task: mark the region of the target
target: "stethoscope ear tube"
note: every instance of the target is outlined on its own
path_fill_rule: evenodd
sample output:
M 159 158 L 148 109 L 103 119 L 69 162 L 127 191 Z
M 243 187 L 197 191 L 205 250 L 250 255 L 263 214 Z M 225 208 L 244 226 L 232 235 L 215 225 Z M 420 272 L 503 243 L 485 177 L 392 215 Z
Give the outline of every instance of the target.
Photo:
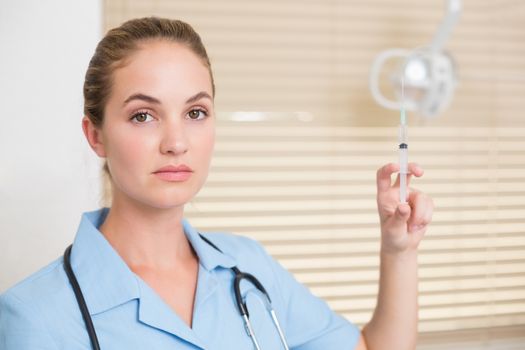
M 246 330 L 254 345 L 257 350 L 261 350 L 249 319 L 249 314 L 248 309 L 242 297 L 240 286 L 242 280 L 244 279 L 253 284 L 265 299 L 266 307 L 270 313 L 273 322 L 278 332 L 282 344 L 286 350 L 289 349 L 281 327 L 271 303 L 269 295 L 260 281 L 254 276 L 246 272 L 242 272 L 236 267 L 232 267 L 233 272 L 235 273 L 234 284 L 234 294 L 239 311 L 244 321 Z
M 100 348 L 95 329 L 92 322 L 91 317 L 79 285 L 77 280 L 72 270 L 70 262 L 70 257 L 72 246 L 73 245 L 69 245 L 65 251 L 64 256 L 64 268 L 74 292 L 83 318 L 86 326 L 87 332 L 89 336 L 92 346 L 92 350 L 100 350 Z
M 248 309 L 245 303 L 242 298 L 242 294 L 240 289 L 240 285 L 243 279 L 245 279 L 251 283 L 263 294 L 266 299 L 267 305 L 271 307 L 271 300 L 267 292 L 264 287 L 257 278 L 250 274 L 245 272 L 241 272 L 237 267 L 232 267 L 233 272 L 235 273 L 234 284 L 234 292 L 237 306 L 241 316 L 249 317 Z
M 282 330 L 271 304 L 271 300 L 267 292 L 258 279 L 249 273 L 242 272 L 235 266 L 230 269 L 235 273 L 233 286 L 237 307 L 244 321 L 247 332 L 257 350 L 261 350 L 258 343 L 249 318 L 248 308 L 242 298 L 240 287 L 240 283 L 244 279 L 253 284 L 259 292 L 263 295 L 266 306 L 271 315 L 274 324 L 278 331 L 282 343 L 285 349 L 289 349 Z M 63 260 L 64 269 L 74 292 L 78 305 L 82 315 L 93 350 L 100 350 L 100 347 L 92 320 L 80 287 L 71 266 L 70 259 L 72 244 L 65 249 Z M 220 252 L 222 252 L 218 247 L 202 235 L 200 235 L 202 239 Z

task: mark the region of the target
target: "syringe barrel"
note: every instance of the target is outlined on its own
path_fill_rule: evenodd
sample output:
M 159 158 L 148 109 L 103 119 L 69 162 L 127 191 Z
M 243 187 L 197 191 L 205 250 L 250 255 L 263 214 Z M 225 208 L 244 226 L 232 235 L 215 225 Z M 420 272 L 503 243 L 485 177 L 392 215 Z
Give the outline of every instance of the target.
M 399 162 L 400 168 L 399 173 L 406 174 L 408 173 L 408 149 L 406 144 L 402 143 L 401 145 L 400 143 L 399 154 Z
M 402 203 L 406 203 L 407 201 L 407 174 L 403 173 L 401 173 L 399 174 L 400 184 L 400 202 Z

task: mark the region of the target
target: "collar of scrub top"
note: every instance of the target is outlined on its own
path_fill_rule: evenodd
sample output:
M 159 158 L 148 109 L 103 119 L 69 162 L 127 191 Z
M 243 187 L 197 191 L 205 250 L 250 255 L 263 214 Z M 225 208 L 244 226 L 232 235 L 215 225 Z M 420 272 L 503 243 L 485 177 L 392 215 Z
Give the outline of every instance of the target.
M 91 315 L 100 313 L 131 300 L 140 298 L 141 294 L 138 277 L 126 264 L 98 229 L 105 219 L 110 209 L 105 207 L 98 210 L 84 213 L 78 228 L 71 253 L 71 264 L 83 293 Z M 218 251 L 199 237 L 199 233 L 191 226 L 187 220 L 183 218 L 183 228 L 188 239 L 199 258 L 199 262 L 206 270 L 210 271 L 218 267 L 229 268 L 236 266 L 236 260 L 229 255 Z

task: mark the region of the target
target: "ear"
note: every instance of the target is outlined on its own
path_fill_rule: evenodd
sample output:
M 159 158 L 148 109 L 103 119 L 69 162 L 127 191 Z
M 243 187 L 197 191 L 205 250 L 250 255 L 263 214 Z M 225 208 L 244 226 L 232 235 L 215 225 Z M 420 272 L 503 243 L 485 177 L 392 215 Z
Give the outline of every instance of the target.
M 91 121 L 87 116 L 84 116 L 82 120 L 82 128 L 88 142 L 91 147 L 95 152 L 98 156 L 103 158 L 107 156 L 106 155 L 101 129 L 97 128 Z

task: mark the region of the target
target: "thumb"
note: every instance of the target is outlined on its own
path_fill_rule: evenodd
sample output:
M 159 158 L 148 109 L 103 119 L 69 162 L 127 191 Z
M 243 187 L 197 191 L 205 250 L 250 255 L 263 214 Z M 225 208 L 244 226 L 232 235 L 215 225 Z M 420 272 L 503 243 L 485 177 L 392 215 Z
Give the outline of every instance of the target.
M 402 230 L 406 231 L 407 227 L 407 222 L 410 217 L 411 212 L 411 208 L 408 204 L 404 203 L 400 203 L 397 207 L 393 216 L 391 220 L 391 229 L 394 230 Z

